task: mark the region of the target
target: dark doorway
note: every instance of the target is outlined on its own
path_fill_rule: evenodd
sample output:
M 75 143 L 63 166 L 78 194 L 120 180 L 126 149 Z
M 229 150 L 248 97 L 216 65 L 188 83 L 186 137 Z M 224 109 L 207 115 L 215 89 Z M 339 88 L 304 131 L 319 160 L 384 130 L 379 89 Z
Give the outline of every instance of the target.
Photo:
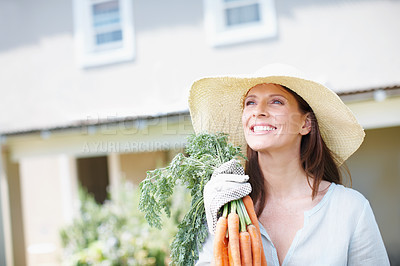
M 105 155 L 100 157 L 81 158 L 77 159 L 77 164 L 78 178 L 81 185 L 86 188 L 89 193 L 93 195 L 96 201 L 97 202 L 102 204 L 107 198 L 107 188 L 109 184 L 107 157 Z

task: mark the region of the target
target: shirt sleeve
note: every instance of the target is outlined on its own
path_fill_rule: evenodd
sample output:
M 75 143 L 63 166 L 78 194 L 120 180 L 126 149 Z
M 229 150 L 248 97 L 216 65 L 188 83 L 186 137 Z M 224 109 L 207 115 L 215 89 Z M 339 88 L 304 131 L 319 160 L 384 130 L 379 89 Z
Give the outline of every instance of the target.
M 359 219 L 351 240 L 349 247 L 348 261 L 348 265 L 361 265 L 359 266 L 380 265 L 384 266 L 386 265 L 390 265 L 388 257 L 380 232 L 373 213 L 372 209 L 368 201 L 366 201 L 362 212 Z
M 210 233 L 208 233 L 208 236 L 206 240 L 203 245 L 202 249 L 200 250 L 199 251 L 199 259 L 196 263 L 195 265 L 198 266 L 212 265 L 211 264 L 213 253 L 213 247 L 214 235 L 213 235 Z

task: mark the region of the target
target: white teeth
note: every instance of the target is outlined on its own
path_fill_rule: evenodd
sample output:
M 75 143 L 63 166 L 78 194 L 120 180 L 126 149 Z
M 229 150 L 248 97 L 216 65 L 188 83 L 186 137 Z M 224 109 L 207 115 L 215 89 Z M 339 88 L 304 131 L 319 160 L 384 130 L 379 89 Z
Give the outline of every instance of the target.
M 269 131 L 276 130 L 276 128 L 269 126 L 254 126 L 253 130 L 254 132 L 263 131 Z

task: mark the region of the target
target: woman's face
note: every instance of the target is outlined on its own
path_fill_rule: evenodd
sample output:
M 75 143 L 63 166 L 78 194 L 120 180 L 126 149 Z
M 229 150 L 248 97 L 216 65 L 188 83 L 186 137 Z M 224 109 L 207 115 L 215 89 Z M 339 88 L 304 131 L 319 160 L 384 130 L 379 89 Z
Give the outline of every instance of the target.
M 297 101 L 292 94 L 279 85 L 273 84 L 258 84 L 249 90 L 244 102 L 244 106 L 242 120 L 246 142 L 253 150 L 261 152 L 271 152 L 281 149 L 299 149 L 302 135 L 308 134 L 311 128 L 311 123 L 306 114 L 302 114 L 299 110 Z

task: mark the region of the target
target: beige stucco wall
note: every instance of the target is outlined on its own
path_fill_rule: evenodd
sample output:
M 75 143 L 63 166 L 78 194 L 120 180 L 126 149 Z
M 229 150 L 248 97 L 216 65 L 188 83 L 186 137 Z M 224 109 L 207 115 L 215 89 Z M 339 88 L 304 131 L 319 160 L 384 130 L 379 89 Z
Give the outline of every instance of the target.
M 167 151 L 158 151 L 156 152 L 148 152 L 132 154 L 120 154 L 121 169 L 121 173 L 123 178 L 137 185 L 146 177 L 146 171 L 151 170 L 165 166 L 168 162 L 167 161 Z
M 100 125 L 95 127 L 95 129 L 79 128 L 75 129 L 54 131 L 44 137 L 39 133 L 28 134 L 11 136 L 7 137 L 5 145 L 9 147 L 11 156 L 13 160 L 17 161 L 21 158 L 39 156 L 44 156 L 58 154 L 66 154 L 78 157 L 89 157 L 102 155 L 106 155 L 112 153 L 126 153 L 151 152 L 161 150 L 175 150 L 179 149 L 185 145 L 187 136 L 193 132 L 189 114 L 181 114 L 174 116 L 151 119 L 144 122 L 139 122 L 140 127 L 134 122 L 123 122 L 113 125 Z
M 360 101 L 346 102 L 346 105 L 349 107 L 356 117 L 358 121 L 363 127 L 365 129 L 371 129 L 400 126 L 400 96 L 393 96 L 389 97 L 382 101 L 376 101 L 373 99 Z
M 353 187 L 361 192 L 370 202 L 387 248 L 391 256 L 396 259 L 397 263 L 400 263 L 400 210 L 399 206 L 400 200 L 400 126 L 395 127 L 366 130 L 366 134 L 365 141 L 357 152 L 349 159 L 347 164 L 351 171 L 353 183 Z M 397 265 L 393 261 L 393 265 Z
M 18 247 L 26 252 L 26 265 L 30 266 L 39 265 L 57 265 L 61 260 L 61 247 L 59 233 L 61 227 L 72 220 L 74 208 L 78 205 L 72 206 L 77 203 L 76 186 L 76 177 L 73 162 L 68 156 L 62 155 L 55 156 L 25 158 L 20 160 L 21 183 L 24 224 L 25 247 Z
M 21 186 L 20 167 L 18 161 L 12 160 L 10 154 L 10 150 L 2 146 L 1 151 L 1 187 L 2 215 L 5 239 L 4 240 L 6 248 L 6 261 L 7 265 L 25 265 L 26 261 L 25 249 L 22 247 L 25 247 L 24 225 L 24 221 L 21 196 L 22 196 Z M 4 206 L 6 204 L 9 206 Z

